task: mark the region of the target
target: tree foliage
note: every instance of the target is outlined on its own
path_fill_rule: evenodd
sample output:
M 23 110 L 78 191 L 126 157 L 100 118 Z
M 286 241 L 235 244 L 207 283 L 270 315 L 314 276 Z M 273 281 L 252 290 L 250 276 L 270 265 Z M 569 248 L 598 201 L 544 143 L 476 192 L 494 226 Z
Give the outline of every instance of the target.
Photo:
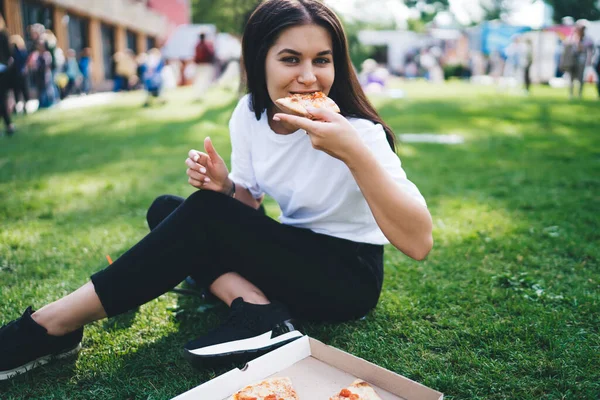
M 449 6 L 449 0 L 404 0 L 405 5 L 410 8 L 416 7 L 419 8 L 419 6 L 426 5 L 434 6 L 438 11 L 444 10 L 448 8 Z
M 554 13 L 553 18 L 556 22 L 560 22 L 562 18 L 569 16 L 574 18 L 575 20 L 582 19 L 587 19 L 592 21 L 600 19 L 600 3 L 596 0 L 543 0 L 554 8 Z
M 483 10 L 483 20 L 489 21 L 493 20 L 502 19 L 508 10 L 505 0 L 489 0 L 485 2 L 481 2 L 481 7 Z
M 207 23 L 216 25 L 218 31 L 241 35 L 246 22 L 250 14 L 262 0 L 191 0 L 192 14 L 192 21 L 195 23 Z

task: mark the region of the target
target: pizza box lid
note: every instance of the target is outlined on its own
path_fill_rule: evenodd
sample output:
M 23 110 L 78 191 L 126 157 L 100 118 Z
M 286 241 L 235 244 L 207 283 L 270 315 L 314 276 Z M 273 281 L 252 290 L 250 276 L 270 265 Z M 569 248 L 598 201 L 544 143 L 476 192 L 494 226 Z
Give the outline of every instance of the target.
M 296 340 L 249 362 L 241 369 L 235 368 L 176 397 L 172 400 L 225 400 L 242 388 L 270 377 L 289 377 L 300 399 L 326 400 L 359 378 L 369 383 L 383 400 L 443 400 L 443 394 L 400 375 L 307 336 L 304 336 Z

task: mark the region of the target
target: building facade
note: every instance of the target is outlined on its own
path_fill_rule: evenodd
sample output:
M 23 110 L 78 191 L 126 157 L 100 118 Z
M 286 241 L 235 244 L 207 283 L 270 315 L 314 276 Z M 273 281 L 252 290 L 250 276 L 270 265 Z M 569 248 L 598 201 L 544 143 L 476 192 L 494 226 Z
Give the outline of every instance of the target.
M 191 11 L 190 0 L 147 0 L 148 7 L 162 15 L 164 15 L 167 19 L 167 36 L 170 36 L 179 24 L 180 25 L 189 24 L 191 20 Z
M 130 49 L 137 53 L 143 52 L 164 42 L 172 29 L 179 24 L 189 23 L 190 13 L 188 0 L 0 0 L 0 11 L 5 19 L 10 34 L 19 34 L 29 41 L 29 34 L 27 27 L 35 23 L 40 23 L 55 33 L 59 47 L 65 52 L 69 49 L 75 49 L 79 55 L 81 50 L 87 47 L 91 48 L 93 61 L 92 78 L 96 83 L 112 77 L 112 58 L 115 52 Z

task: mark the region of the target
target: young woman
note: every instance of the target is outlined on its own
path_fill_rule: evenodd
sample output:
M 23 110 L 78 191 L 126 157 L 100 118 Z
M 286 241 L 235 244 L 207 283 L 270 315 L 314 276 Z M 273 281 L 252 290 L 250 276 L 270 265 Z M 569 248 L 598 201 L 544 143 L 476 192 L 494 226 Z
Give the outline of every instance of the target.
M 186 344 L 183 352 L 190 361 L 198 364 L 227 359 L 234 353 L 257 355 L 302 336 L 290 322 L 291 317 L 314 321 L 345 321 L 362 317 L 377 304 L 383 280 L 383 244 L 390 243 L 412 258 L 423 259 L 432 248 L 432 220 L 418 189 L 408 180 L 395 153 L 393 134 L 368 102 L 353 71 L 342 26 L 333 12 L 317 0 L 266 0 L 253 13 L 244 32 L 243 47 L 248 93 L 238 104 L 229 123 L 232 144 L 231 173 L 207 137 L 204 142 L 205 152 L 191 150 L 187 160 L 189 183 L 200 189 L 185 200 L 170 195 L 157 198 L 147 213 L 152 232 L 105 269 L 91 276 L 91 281 L 69 295 L 35 312 L 28 308 L 23 315 L 0 331 L 0 370 L 3 378 L 28 369 L 33 360 L 77 352 L 85 324 L 128 311 L 168 291 L 189 275 L 232 308 L 230 316 L 218 329 Z M 274 104 L 274 100 L 295 93 L 322 91 L 338 103 L 342 115 L 311 109 L 318 121 L 283 114 Z M 282 209 L 281 224 L 258 211 L 264 192 L 272 196 Z M 139 283 L 133 292 L 130 286 L 132 279 Z

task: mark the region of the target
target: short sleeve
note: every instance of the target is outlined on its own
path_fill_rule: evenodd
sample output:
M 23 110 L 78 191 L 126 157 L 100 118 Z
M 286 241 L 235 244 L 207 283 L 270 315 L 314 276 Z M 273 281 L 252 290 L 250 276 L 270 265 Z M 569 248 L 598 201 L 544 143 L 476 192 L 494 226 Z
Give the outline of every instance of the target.
M 387 140 L 385 131 L 381 124 L 374 124 L 370 121 L 366 120 L 357 120 L 352 123 L 357 129 L 361 137 L 365 143 L 373 152 L 385 170 L 389 172 L 393 178 L 401 187 L 405 192 L 425 206 L 427 206 L 426 201 L 415 184 L 408 179 L 406 174 L 402 167 L 400 158 L 391 148 Z
M 262 196 L 263 192 L 260 188 L 257 182 L 252 163 L 251 140 L 251 123 L 250 118 L 254 118 L 254 114 L 250 111 L 248 102 L 250 97 L 246 94 L 238 103 L 229 122 L 230 137 L 232 149 L 231 158 L 231 171 L 229 176 L 236 184 L 248 189 L 254 198 L 258 198 Z

